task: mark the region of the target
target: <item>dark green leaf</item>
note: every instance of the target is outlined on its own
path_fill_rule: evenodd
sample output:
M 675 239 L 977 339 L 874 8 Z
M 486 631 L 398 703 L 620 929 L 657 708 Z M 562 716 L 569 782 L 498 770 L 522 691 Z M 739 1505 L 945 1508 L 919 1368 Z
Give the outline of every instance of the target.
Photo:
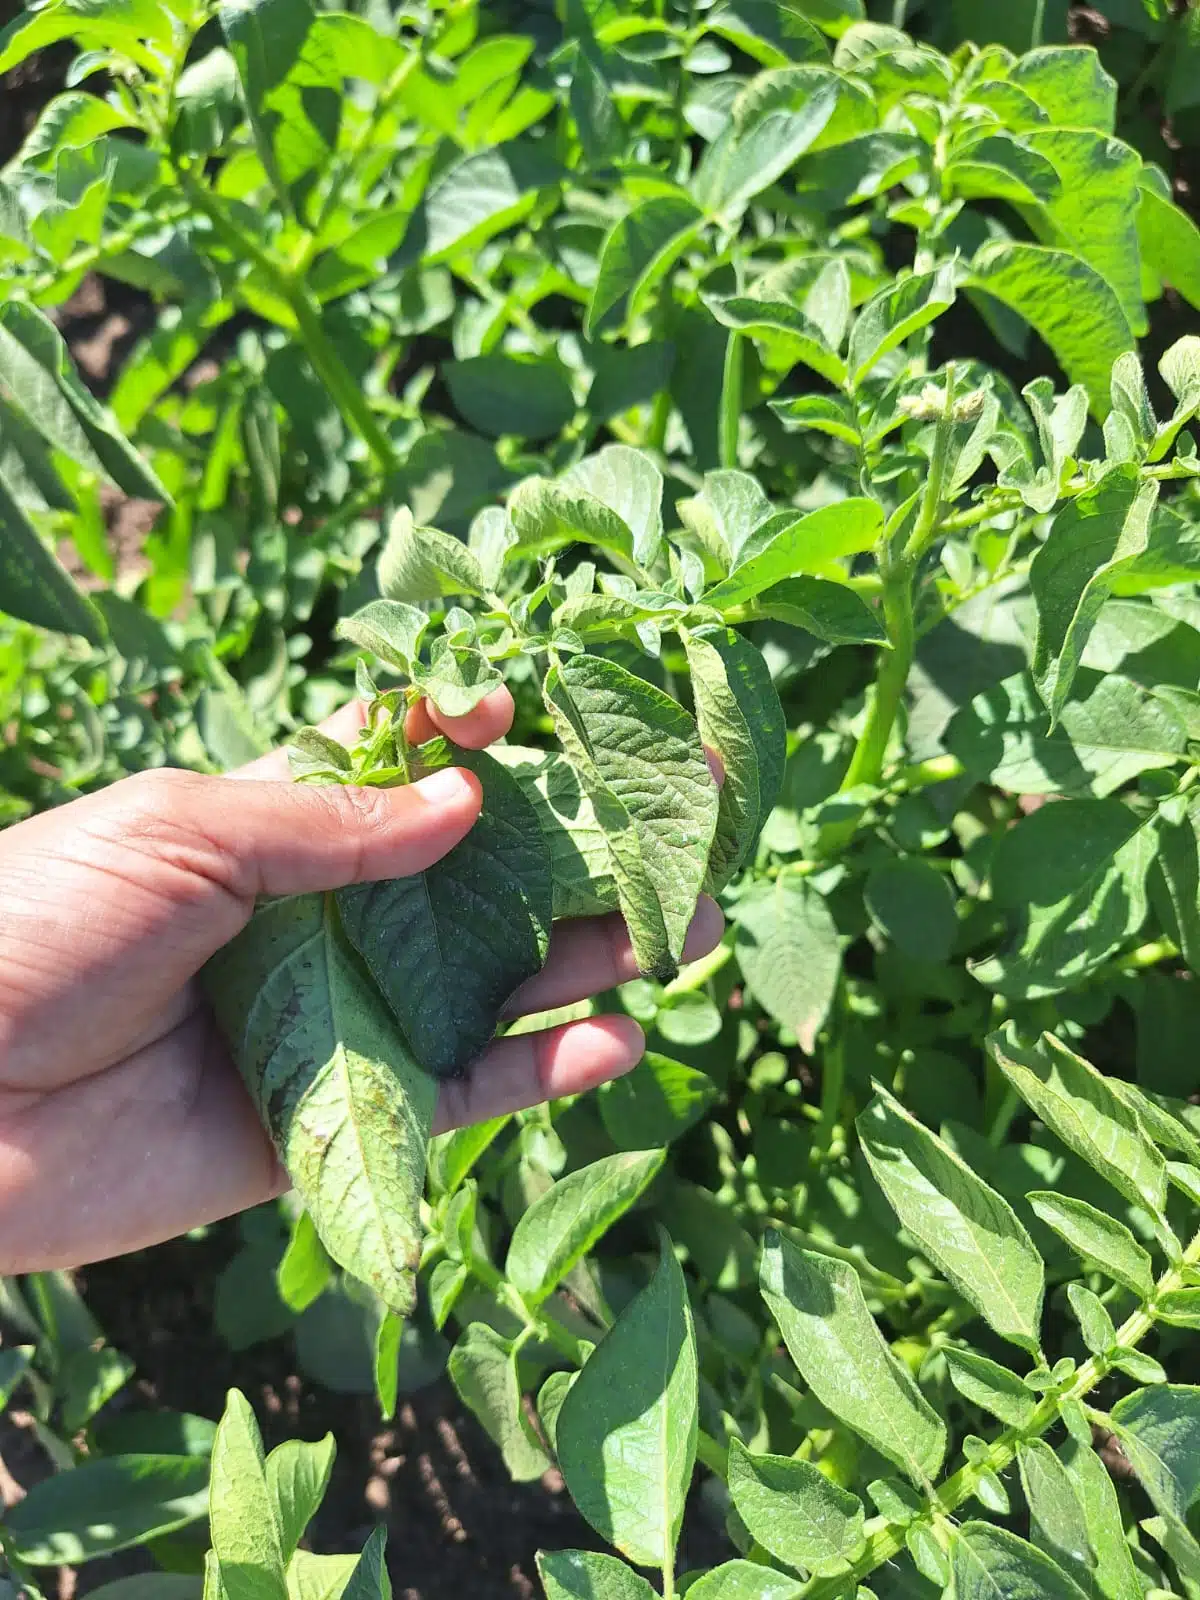
M 736 950 L 742 971 L 753 995 L 777 1022 L 791 1029 L 810 1055 L 834 997 L 841 966 L 841 943 L 833 919 L 821 895 L 803 878 L 784 873 L 773 883 L 757 883 L 737 904 Z
M 450 853 L 418 875 L 340 889 L 336 898 L 347 935 L 366 963 L 422 1067 L 439 1076 L 455 1075 L 483 1050 L 493 1036 L 502 1007 L 514 990 L 540 969 L 548 948 L 552 897 L 549 854 L 531 803 L 514 777 L 487 753 L 458 756 L 476 774 L 483 788 L 483 809 L 471 831 Z
M 573 417 L 576 407 L 568 376 L 560 366 L 530 357 L 495 353 L 442 364 L 442 372 L 459 415 L 474 429 L 488 436 L 512 435 L 533 440 L 541 440 L 560 431 Z
M 819 1575 L 841 1571 L 863 1543 L 864 1509 L 858 1497 L 841 1488 L 808 1461 L 774 1455 L 750 1454 L 736 1437 L 731 1441 L 728 1468 L 728 1487 L 734 1506 L 753 1538 L 783 1564 Z
M 1088 1600 L 1085 1592 L 1060 1566 L 1031 1544 L 1004 1529 L 970 1521 L 957 1530 L 950 1547 L 956 1600 Z
M 74 1564 L 129 1547 L 181 1528 L 205 1516 L 208 1505 L 209 1460 L 190 1456 L 124 1455 L 89 1461 L 37 1483 L 19 1504 L 5 1512 L 5 1538 L 17 1558 L 31 1566 Z
M 559 1463 L 573 1500 L 594 1528 L 632 1561 L 659 1569 L 672 1564 L 696 1452 L 698 1375 L 695 1336 L 684 1278 L 664 1234 L 659 1264 L 649 1285 L 634 1297 L 587 1361 L 563 1403 L 555 1432 Z

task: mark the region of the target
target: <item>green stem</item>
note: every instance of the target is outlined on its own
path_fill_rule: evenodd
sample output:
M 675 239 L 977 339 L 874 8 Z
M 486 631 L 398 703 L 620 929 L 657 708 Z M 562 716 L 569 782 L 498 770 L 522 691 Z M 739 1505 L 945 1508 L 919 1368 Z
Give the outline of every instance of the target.
M 193 173 L 182 167 L 177 169 L 180 184 L 194 205 L 210 219 L 214 230 L 240 258 L 249 259 L 293 312 L 304 348 L 316 373 L 348 423 L 354 428 L 385 475 L 393 474 L 398 465 L 397 455 L 358 383 L 346 367 L 322 326 L 320 307 L 301 281 L 261 247 L 256 239 L 242 229 L 217 198 Z
M 1056 1422 L 1062 1400 L 1081 1400 L 1111 1372 L 1111 1361 L 1103 1356 L 1093 1356 L 1079 1367 L 1068 1386 L 1061 1392 L 1043 1397 L 1024 1426 L 1008 1428 L 993 1442 L 986 1456 L 976 1464 L 968 1463 L 945 1481 L 933 1500 L 909 1526 L 915 1530 L 950 1516 L 973 1495 L 986 1472 L 1001 1473 L 1010 1466 L 1022 1444 L 1039 1438 Z M 816 1580 L 804 1592 L 804 1600 L 841 1600 L 873 1572 L 905 1550 L 907 1527 L 878 1518 L 868 1524 L 866 1545 L 849 1570 L 836 1577 Z M 1128 1318 L 1117 1332 L 1114 1348 L 1136 1348 L 1154 1325 L 1157 1305 L 1163 1296 L 1183 1286 L 1186 1269 L 1200 1261 L 1200 1233 L 1196 1233 L 1177 1266 L 1168 1270 L 1158 1281 L 1150 1301 Z
M 880 781 L 893 728 L 900 709 L 914 654 L 914 637 L 911 568 L 902 560 L 884 579 L 882 610 L 890 648 L 883 651 L 866 721 L 841 787 L 843 793 L 863 784 L 876 785 Z
M 719 428 L 719 455 L 722 468 L 733 469 L 738 466 L 738 447 L 740 420 L 742 408 L 743 366 L 742 336 L 732 330 L 728 337 L 724 365 Z

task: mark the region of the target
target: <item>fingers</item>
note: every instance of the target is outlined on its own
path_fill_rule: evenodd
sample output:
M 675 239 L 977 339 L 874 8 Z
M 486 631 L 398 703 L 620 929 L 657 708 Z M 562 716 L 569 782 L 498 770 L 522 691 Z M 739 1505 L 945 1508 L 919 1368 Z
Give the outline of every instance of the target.
M 441 733 L 454 744 L 467 749 L 482 749 L 506 735 L 511 727 L 515 708 L 511 692 L 502 684 L 463 717 L 451 717 L 442 713 L 425 697 L 408 712 L 406 731 L 411 743 L 421 744 Z
M 617 912 L 607 916 L 556 923 L 548 956 L 544 969 L 518 989 L 505 1007 L 505 1016 L 510 1018 L 567 1005 L 612 988 L 639 975 L 623 918 Z M 684 945 L 683 959 L 689 962 L 709 953 L 721 940 L 725 918 L 714 900 L 702 895 Z
M 512 724 L 514 705 L 510 691 L 503 685 L 490 694 L 472 711 L 463 717 L 449 717 L 439 712 L 424 698 L 407 713 L 405 725 L 407 736 L 414 744 L 424 743 L 441 733 L 454 744 L 464 749 L 483 749 L 507 734 Z M 320 731 L 344 745 L 351 746 L 366 721 L 367 705 L 356 698 L 319 724 Z M 285 745 L 225 775 L 236 779 L 285 780 L 291 775 Z
M 480 810 L 481 788 L 475 775 L 452 766 L 404 788 L 380 789 L 349 786 L 309 786 L 252 779 L 239 782 L 234 805 L 226 779 L 170 770 L 138 775 L 109 788 L 89 821 L 96 863 L 113 856 L 143 863 L 143 878 L 153 877 L 162 895 L 194 905 L 198 887 L 224 889 L 245 907 L 262 895 L 279 896 L 328 891 L 350 884 L 418 873 L 446 854 L 468 832 Z
M 547 1100 L 583 1092 L 633 1069 L 645 1051 L 642 1030 L 632 1018 L 614 1015 L 592 1018 L 539 1032 L 502 1039 L 491 1045 L 465 1078 L 443 1083 L 433 1131 L 440 1132 L 503 1115 Z

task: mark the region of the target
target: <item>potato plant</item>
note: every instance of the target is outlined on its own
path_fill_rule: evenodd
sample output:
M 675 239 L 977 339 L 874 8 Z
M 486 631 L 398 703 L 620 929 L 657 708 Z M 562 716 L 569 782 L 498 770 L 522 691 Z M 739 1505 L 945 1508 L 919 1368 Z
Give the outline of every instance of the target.
M 539 1565 L 548 1598 L 1115 1600 L 1199 1595 L 1200 1114 L 1194 1100 L 1200 929 L 1200 461 L 1191 429 L 1200 406 L 1200 234 L 1159 166 L 1117 135 L 1117 87 L 1093 49 L 1054 41 L 1054 6 L 1030 6 L 1026 34 L 974 45 L 971 7 L 911 9 L 920 39 L 851 0 L 324 8 L 299 0 L 52 0 L 0 32 L 0 72 L 65 38 L 80 54 L 0 182 L 0 810 L 8 821 L 136 769 L 170 762 L 221 770 L 286 740 L 297 782 L 396 786 L 452 760 L 473 766 L 486 800 L 472 835 L 422 876 L 266 905 L 205 974 L 214 1010 L 296 1187 L 283 1212 L 243 1233 L 248 1274 L 277 1285 L 266 1338 L 334 1300 L 367 1326 L 385 1415 L 420 1361 L 447 1373 L 519 1481 L 554 1467 L 607 1552 L 546 1550 Z M 5 1293 L 21 1337 L 0 1382 L 25 1385 L 58 1471 L 0 1521 L 11 1581 L 36 1595 L 42 1569 L 146 1543 L 173 1598 L 259 1600 L 390 1593 L 380 1535 L 355 1559 L 300 1546 L 329 1478 L 333 1444 L 290 1441 L 270 1453 L 236 1390 L 218 1429 L 112 1428 L 103 1408 L 130 1376 L 64 1278 L 40 1273 Z M 633 1014 L 649 1035 L 644 1062 L 600 1092 L 429 1139 L 438 1083 L 470 1070 L 515 989 L 543 963 L 552 919 L 621 912 L 643 976 L 592 1004 Z M 92 271 L 153 309 L 103 404 L 80 379 L 52 315 Z M 518 705 L 512 740 L 476 756 L 405 737 L 405 711 L 421 695 L 458 715 L 503 680 Z M 1131 5 L 1119 25 L 1152 41 L 1159 75 L 1191 46 L 1188 21 Z M 160 506 L 137 560 L 116 559 L 104 518 L 119 494 Z M 714 955 L 680 966 L 698 893 L 720 898 L 730 930 Z M 364 702 L 363 733 L 347 748 L 316 725 L 350 695 Z M 706 1521 L 728 1557 L 697 1570 L 689 1531 Z

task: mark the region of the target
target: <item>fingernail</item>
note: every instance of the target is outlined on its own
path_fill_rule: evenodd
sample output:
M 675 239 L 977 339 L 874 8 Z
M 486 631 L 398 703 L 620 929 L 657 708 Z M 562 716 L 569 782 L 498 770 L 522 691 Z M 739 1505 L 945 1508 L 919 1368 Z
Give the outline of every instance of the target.
M 479 795 L 478 780 L 465 769 L 454 767 L 441 769 L 420 780 L 414 787 L 424 801 L 431 806 L 461 806 L 467 799 L 477 803 Z

